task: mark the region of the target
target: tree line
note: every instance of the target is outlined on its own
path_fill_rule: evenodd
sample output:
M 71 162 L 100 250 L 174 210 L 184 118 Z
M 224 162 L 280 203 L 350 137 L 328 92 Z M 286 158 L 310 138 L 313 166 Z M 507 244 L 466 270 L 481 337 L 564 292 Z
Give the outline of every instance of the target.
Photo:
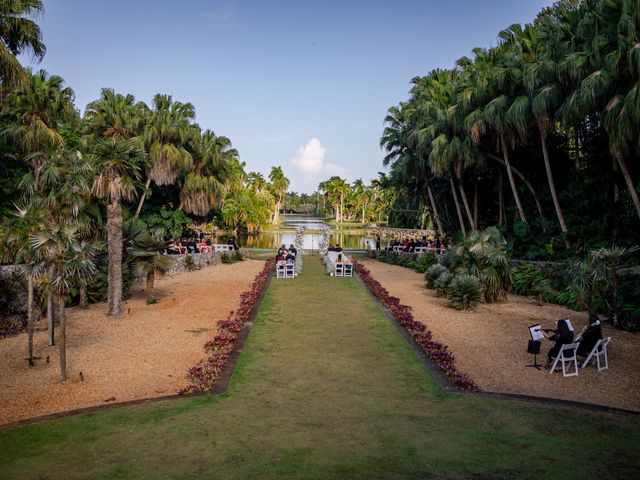
M 535 259 L 615 242 L 630 245 L 640 240 L 640 201 L 638 196 L 640 123 L 640 3 L 636 0 L 562 0 L 541 11 L 531 24 L 515 24 L 500 32 L 496 47 L 473 49 L 473 56 L 460 58 L 452 69 L 437 69 L 411 80 L 410 98 L 389 109 L 380 143 L 386 153 L 383 163 L 390 167 L 390 187 L 396 194 L 392 224 L 415 227 L 421 214 L 427 214 L 438 234 L 465 235 L 484 227 L 498 224 L 520 253 Z
M 0 4 L 0 264 L 15 264 L 26 281 L 28 293 L 27 326 L 29 334 L 29 362 L 33 364 L 33 327 L 39 304 L 47 311 L 50 345 L 60 345 L 61 379 L 66 379 L 64 307 L 73 302 L 108 301 L 108 315 L 121 316 L 123 296 L 127 295 L 134 271 L 147 277 L 147 285 L 153 286 L 153 272 L 166 264 L 157 255 L 170 239 L 181 236 L 185 225 L 197 221 L 212 220 L 235 231 L 244 228 L 254 233 L 270 223 L 277 223 L 289 182 L 280 167 L 272 168 L 268 180 L 255 171 L 247 173 L 231 140 L 197 124 L 195 106 L 163 94 L 156 94 L 149 105 L 128 94 L 104 88 L 98 98 L 87 105 L 82 116 L 74 104 L 74 92 L 60 76 L 23 68 L 16 55 L 27 54 L 40 61 L 46 52 L 35 16 L 43 11 L 41 0 L 17 0 Z M 53 331 L 59 325 L 57 339 Z

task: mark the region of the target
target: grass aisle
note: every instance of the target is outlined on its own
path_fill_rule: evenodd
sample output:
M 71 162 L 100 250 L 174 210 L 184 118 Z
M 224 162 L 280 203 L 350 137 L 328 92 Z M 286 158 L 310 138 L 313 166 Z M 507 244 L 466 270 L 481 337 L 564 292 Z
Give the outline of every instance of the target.
M 306 256 L 303 274 L 295 280 L 272 280 L 227 394 L 108 410 L 0 432 L 0 478 L 288 478 L 464 478 L 475 474 L 474 478 L 632 478 L 639 469 L 640 422 L 638 418 L 525 403 L 445 395 L 356 279 L 341 279 L 325 276 L 320 258 Z

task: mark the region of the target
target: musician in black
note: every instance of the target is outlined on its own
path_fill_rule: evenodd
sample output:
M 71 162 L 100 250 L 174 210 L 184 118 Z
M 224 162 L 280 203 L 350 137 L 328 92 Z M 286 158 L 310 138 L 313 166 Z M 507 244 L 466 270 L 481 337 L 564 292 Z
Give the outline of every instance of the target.
M 547 359 L 545 364 L 545 368 L 550 368 L 552 360 L 557 357 L 563 345 L 572 343 L 574 338 L 574 333 L 565 320 L 558 320 L 556 329 L 543 329 L 541 330 L 545 338 L 555 343 L 548 352 L 547 355 Z

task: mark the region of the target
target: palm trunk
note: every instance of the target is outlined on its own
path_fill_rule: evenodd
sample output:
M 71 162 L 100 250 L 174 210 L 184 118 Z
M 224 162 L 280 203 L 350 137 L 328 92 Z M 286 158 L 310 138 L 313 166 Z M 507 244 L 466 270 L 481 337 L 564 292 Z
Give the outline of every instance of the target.
M 453 177 L 450 177 L 451 188 L 456 208 L 459 221 L 462 234 L 466 237 L 466 230 L 462 213 L 457 195 Z
M 438 233 L 442 238 L 444 235 L 440 218 L 434 196 L 431 188 L 429 183 L 427 183 L 427 190 L 430 201 L 431 206 L 436 222 L 438 230 Z
M 341 222 L 344 222 L 344 197 L 341 193 L 341 197 L 340 214 Z
M 59 350 L 60 368 L 60 372 L 61 380 L 63 381 L 67 380 L 66 349 L 66 328 L 65 305 L 65 299 L 60 295 L 56 295 L 56 299 L 58 304 L 59 310 L 60 327 L 59 338 Z
M 121 316 L 122 288 L 122 211 L 119 202 L 115 201 L 107 205 L 108 223 L 108 294 L 109 300 L 108 311 L 108 315 L 117 316 Z
M 499 216 L 498 225 L 503 225 L 504 221 L 504 208 L 503 189 L 502 172 L 500 172 L 499 175 L 498 193 L 499 207 Z
M 542 207 L 536 192 L 532 185 L 526 178 L 516 167 L 510 166 L 512 172 L 520 178 L 530 192 L 536 204 L 536 207 L 541 218 L 544 218 Z M 506 167 L 504 160 L 490 153 L 486 155 L 497 162 Z
M 28 337 L 28 360 L 30 366 L 34 366 L 33 357 L 33 344 L 34 322 L 34 283 L 33 274 L 30 273 L 28 277 L 28 301 L 27 305 Z
M 79 281 L 79 306 L 82 308 L 88 308 L 87 289 L 87 284 L 86 279 L 82 278 Z
M 48 280 L 47 303 L 47 313 L 48 335 L 48 346 L 55 346 L 55 330 L 54 307 L 54 302 L 53 295 L 51 291 L 53 279 L 53 272 L 50 266 L 47 272 Z
M 474 224 L 478 229 L 478 179 L 477 175 L 476 175 L 474 183 L 474 210 L 473 212 Z
M 362 209 L 362 222 L 364 225 L 365 221 L 365 210 L 366 206 L 367 205 L 363 204 Z
M 151 178 L 147 174 L 147 179 L 145 184 L 145 188 L 141 195 L 135 214 L 135 218 L 138 218 L 145 200 L 146 198 L 146 194 L 150 186 L 151 180 Z M 182 206 L 182 201 L 179 208 L 180 210 Z
M 550 165 L 550 161 L 547 146 L 545 129 L 539 125 L 538 127 L 541 141 L 546 172 L 552 198 L 558 219 L 564 240 L 566 249 L 569 250 L 571 246 L 568 236 L 568 231 L 561 209 L 558 198 Z
M 151 299 L 153 294 L 155 275 L 153 268 L 150 268 L 146 278 L 146 285 L 147 295 L 149 299 Z
M 634 184 L 632 180 L 625 161 L 621 155 L 616 155 L 619 166 L 624 178 L 631 197 L 637 212 L 639 219 L 640 217 L 640 200 Z
M 517 208 L 520 220 L 526 223 L 526 219 L 521 203 L 519 195 L 516 188 L 514 179 L 509 160 L 507 144 L 502 133 L 500 137 L 501 146 L 508 177 L 514 198 Z
M 473 231 L 477 230 L 475 223 L 472 216 L 469 204 L 463 184 L 462 180 L 458 178 L 458 185 L 467 217 L 471 228 Z

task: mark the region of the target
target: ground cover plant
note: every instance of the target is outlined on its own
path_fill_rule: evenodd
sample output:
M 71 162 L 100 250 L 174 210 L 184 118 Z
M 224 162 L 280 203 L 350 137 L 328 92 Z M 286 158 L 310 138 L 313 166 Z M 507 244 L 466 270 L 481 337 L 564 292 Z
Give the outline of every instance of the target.
M 190 397 L 168 402 L 121 407 L 0 431 L 0 478 L 190 478 L 222 476 L 226 479 L 395 478 L 547 478 L 555 476 L 571 479 L 632 478 L 640 465 L 635 446 L 640 443 L 640 424 L 638 418 L 545 405 L 444 394 L 356 278 L 337 282 L 325 275 L 318 257 L 305 258 L 305 273 L 293 282 L 271 282 L 235 370 L 230 389 L 223 395 Z M 540 452 L 545 451 L 545 461 L 540 461 Z

